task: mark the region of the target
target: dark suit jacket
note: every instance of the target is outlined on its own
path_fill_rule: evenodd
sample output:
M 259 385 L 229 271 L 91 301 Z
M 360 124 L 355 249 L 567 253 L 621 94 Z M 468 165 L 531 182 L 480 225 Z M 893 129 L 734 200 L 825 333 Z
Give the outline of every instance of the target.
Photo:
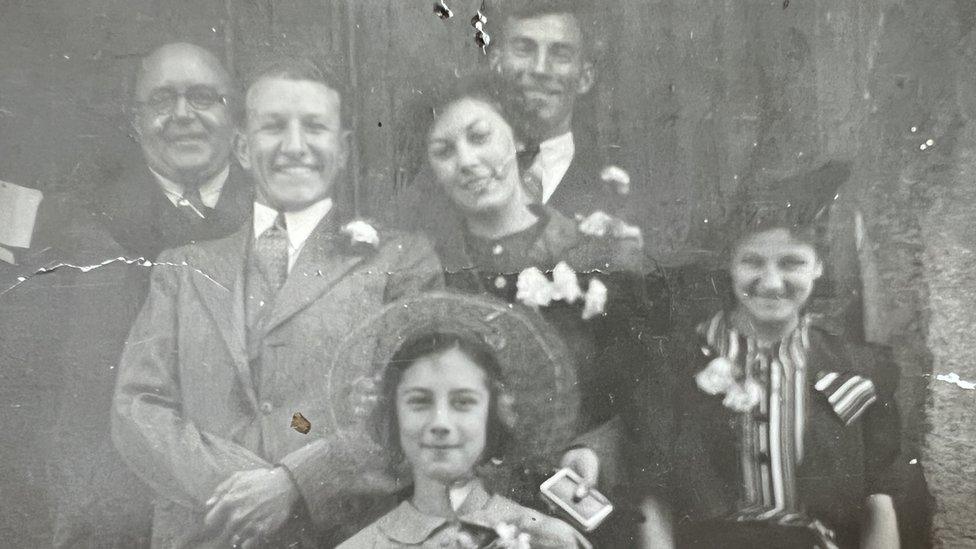
M 144 257 L 153 261 L 163 250 L 180 246 L 194 241 L 207 240 L 224 237 L 236 231 L 250 215 L 253 199 L 253 188 L 248 176 L 233 162 L 213 215 L 205 219 L 196 219 L 185 215 L 167 198 L 153 175 L 144 164 L 130 168 L 119 178 L 104 189 L 94 209 L 95 215 L 120 246 L 128 257 Z
M 332 354 L 351 328 L 360 324 L 392 300 L 442 285 L 440 266 L 431 247 L 422 238 L 403 233 L 381 231 L 378 249 L 353 249 L 327 218 L 310 236 L 258 334 L 262 377 L 253 380 L 249 358 L 244 306 L 245 261 L 252 230 L 250 224 L 227 238 L 193 244 L 162 253 L 153 271 L 150 294 L 132 330 L 122 358 L 113 411 L 113 432 L 116 445 L 133 470 L 155 490 L 157 497 L 153 531 L 154 547 L 183 547 L 222 543 L 216 533 L 204 530 L 204 504 L 216 487 L 234 472 L 280 464 L 290 471 L 303 498 L 295 523 L 285 526 L 275 546 L 285 547 L 346 523 L 351 527 L 371 516 L 351 514 L 348 507 L 358 475 L 335 474 L 340 462 L 368 461 L 369 455 L 346 455 L 347 447 L 338 441 L 334 411 L 349 411 L 328 400 Z M 300 411 L 312 423 L 312 432 L 306 436 L 289 427 L 293 413 Z
M 0 263 L 0 403 L 0 432 L 18 443 L 0 447 L 0 460 L 6 468 L 0 483 L 5 502 L 0 508 L 0 527 L 5 533 L 5 542 L 18 547 L 51 546 L 53 532 L 56 538 L 67 529 L 72 531 L 73 546 L 107 545 L 74 534 L 93 531 L 91 518 L 102 509 L 96 502 L 115 473 L 125 472 L 106 450 L 108 397 L 114 378 L 114 366 L 131 318 L 118 314 L 119 306 L 133 299 L 125 282 L 128 268 L 115 263 L 84 272 L 72 266 L 89 267 L 122 254 L 109 237 L 70 196 L 49 195 L 40 204 L 30 250 L 17 250 L 18 266 Z M 104 377 L 100 384 L 102 395 L 89 384 L 78 383 L 89 376 Z M 125 523 L 126 532 L 140 531 L 137 519 Z M 112 529 L 105 523 L 97 523 L 102 534 Z M 109 490 L 114 499 L 124 493 Z M 124 546 L 135 546 L 129 537 Z M 70 426 L 62 420 L 70 415 Z
M 575 153 L 568 169 L 546 204 L 571 219 L 578 215 L 587 215 L 598 210 L 617 216 L 624 216 L 627 212 L 623 211 L 627 203 L 627 197 L 617 195 L 613 189 L 601 181 L 600 173 L 607 164 L 600 154 L 594 141 L 581 132 L 574 132 L 574 143 Z

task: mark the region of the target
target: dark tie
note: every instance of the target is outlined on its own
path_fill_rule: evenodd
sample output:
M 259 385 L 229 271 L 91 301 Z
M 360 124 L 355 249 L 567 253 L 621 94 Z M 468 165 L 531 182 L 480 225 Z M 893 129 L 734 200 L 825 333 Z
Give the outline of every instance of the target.
M 263 232 L 255 241 L 254 252 L 267 281 L 269 288 L 275 291 L 279 290 L 287 278 L 288 270 L 288 237 L 284 214 L 279 212 L 272 226 Z
M 205 219 L 210 209 L 203 204 L 199 189 L 196 187 L 192 187 L 185 190 L 177 204 L 181 211 L 192 218 Z
M 529 141 L 524 143 L 521 149 L 517 153 L 517 160 L 520 172 L 525 174 L 533 164 L 540 151 L 539 143 Z
M 526 142 L 521 150 L 517 154 L 517 161 L 523 186 L 529 196 L 534 202 L 541 203 L 543 192 L 541 175 L 534 165 L 540 150 L 539 144 L 534 142 Z

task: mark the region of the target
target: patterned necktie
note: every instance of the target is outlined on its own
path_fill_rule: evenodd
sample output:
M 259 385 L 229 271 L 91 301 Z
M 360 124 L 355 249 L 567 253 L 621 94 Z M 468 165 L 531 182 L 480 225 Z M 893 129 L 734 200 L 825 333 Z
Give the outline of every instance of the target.
M 177 204 L 181 211 L 193 218 L 205 219 L 210 209 L 203 204 L 199 188 L 192 187 L 185 190 L 183 194 L 177 202 Z
M 287 277 L 288 271 L 288 251 L 289 241 L 283 212 L 279 212 L 272 226 L 263 232 L 256 240 L 254 246 L 254 252 L 263 271 L 270 288 L 276 291 L 280 289 Z

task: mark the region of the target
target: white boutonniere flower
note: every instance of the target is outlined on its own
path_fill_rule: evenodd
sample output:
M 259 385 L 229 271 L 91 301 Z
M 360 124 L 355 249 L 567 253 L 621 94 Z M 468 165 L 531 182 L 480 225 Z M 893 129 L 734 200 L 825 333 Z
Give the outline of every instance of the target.
M 532 267 L 522 271 L 518 277 L 516 285 L 517 289 L 516 298 L 524 304 L 530 307 L 535 308 L 548 306 L 552 302 L 554 289 L 553 285 L 545 275 L 538 268 Z
M 379 236 L 377 230 L 371 225 L 363 220 L 355 220 L 341 227 L 341 232 L 349 237 L 351 245 L 364 244 L 371 246 L 375 248 L 379 246 Z
M 593 212 L 587 216 L 577 214 L 578 228 L 580 232 L 586 235 L 600 238 L 607 237 L 618 239 L 629 239 L 636 240 L 643 247 L 643 238 L 641 229 L 634 225 L 629 224 L 620 219 L 598 210 Z
M 583 294 L 578 281 L 577 275 L 566 262 L 562 261 L 555 266 L 553 273 L 553 300 L 562 300 L 570 304 L 575 303 Z
M 606 184 L 611 185 L 616 193 L 620 195 L 629 195 L 631 179 L 628 172 L 616 165 L 610 165 L 603 168 L 600 174 L 600 179 Z
M 723 405 L 736 412 L 748 412 L 757 405 L 762 397 L 762 386 L 752 378 L 747 378 L 740 383 L 736 381 L 732 362 L 727 357 L 719 356 L 709 362 L 706 367 L 695 375 L 696 383 L 700 390 L 712 396 L 724 394 Z
M 581 316 L 583 320 L 587 320 L 603 314 L 605 310 L 608 292 L 606 287 L 598 278 L 592 278 L 589 283 L 587 290 L 584 296 L 584 308 Z

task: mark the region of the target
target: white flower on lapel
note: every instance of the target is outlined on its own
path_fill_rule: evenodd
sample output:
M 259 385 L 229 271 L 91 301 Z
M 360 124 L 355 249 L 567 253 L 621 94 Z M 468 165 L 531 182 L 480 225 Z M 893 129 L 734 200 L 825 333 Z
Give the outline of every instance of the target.
M 528 306 L 534 308 L 547 306 L 553 301 L 554 288 L 553 284 L 537 267 L 531 267 L 520 272 L 516 284 L 517 288 L 516 299 Z
M 589 283 L 587 290 L 584 296 L 584 307 L 581 316 L 583 320 L 588 320 L 592 318 L 603 314 L 605 310 L 608 292 L 606 287 L 598 278 L 592 278 Z
M 379 236 L 377 230 L 370 224 L 362 220 L 355 220 L 341 227 L 341 232 L 349 236 L 352 246 L 360 243 L 369 245 L 375 248 L 379 246 Z
M 553 300 L 562 300 L 570 304 L 575 303 L 583 294 L 578 282 L 576 274 L 572 269 L 565 261 L 561 261 L 553 268 Z
M 599 238 L 608 237 L 622 240 L 627 239 L 636 240 L 643 248 L 643 236 L 640 228 L 629 224 L 620 219 L 598 210 L 586 216 L 577 214 L 578 227 L 580 232 L 586 235 Z
M 628 172 L 616 165 L 610 165 L 603 168 L 600 174 L 600 179 L 605 183 L 613 186 L 614 191 L 620 195 L 626 195 L 629 193 L 631 180 Z
M 733 368 L 731 362 L 726 358 L 720 356 L 710 361 L 706 367 L 695 375 L 696 383 L 701 390 L 708 394 L 713 396 L 727 392 L 731 386 L 735 384 L 735 379 L 733 375 Z
M 614 218 L 605 212 L 597 210 L 587 216 L 577 215 L 578 225 L 579 231 L 585 235 L 597 237 L 604 237 L 611 233 Z

